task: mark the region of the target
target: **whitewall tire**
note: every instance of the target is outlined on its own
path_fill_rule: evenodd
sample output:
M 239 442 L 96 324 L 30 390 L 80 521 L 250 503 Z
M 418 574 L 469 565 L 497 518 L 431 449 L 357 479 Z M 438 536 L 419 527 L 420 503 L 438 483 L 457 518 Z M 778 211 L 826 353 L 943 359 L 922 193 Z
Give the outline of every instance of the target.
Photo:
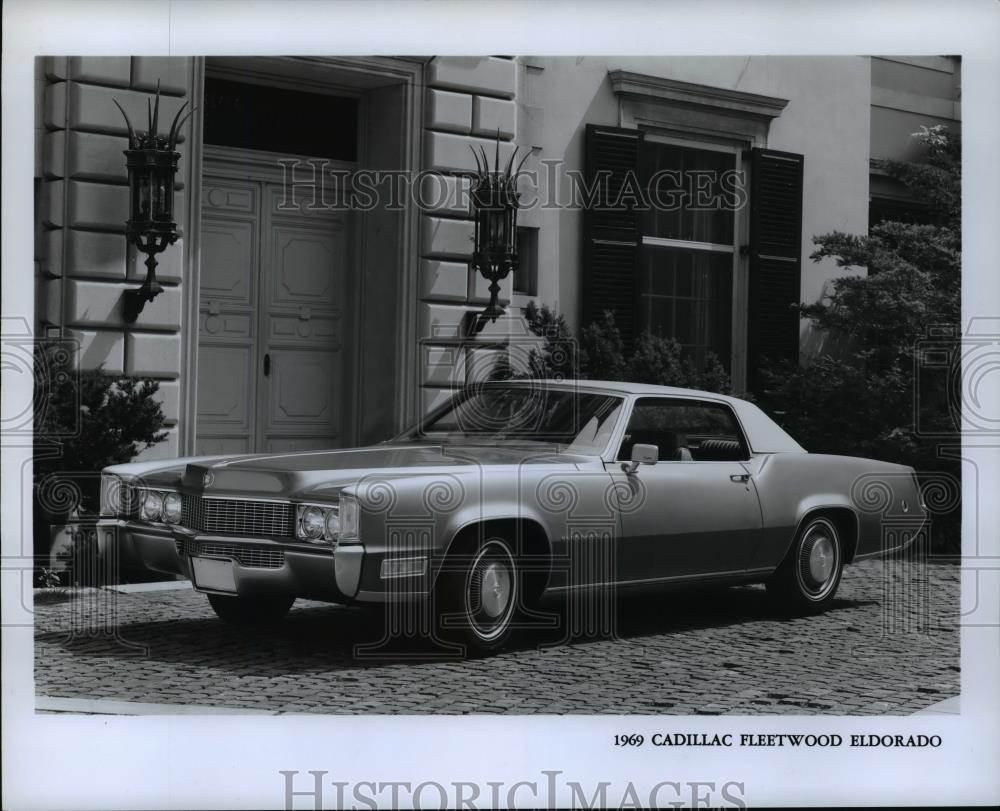
M 785 608 L 802 613 L 820 611 L 827 607 L 834 598 L 842 576 L 844 561 L 844 548 L 840 532 L 830 518 L 821 515 L 806 519 L 782 564 L 767 583 L 768 592 L 774 595 Z

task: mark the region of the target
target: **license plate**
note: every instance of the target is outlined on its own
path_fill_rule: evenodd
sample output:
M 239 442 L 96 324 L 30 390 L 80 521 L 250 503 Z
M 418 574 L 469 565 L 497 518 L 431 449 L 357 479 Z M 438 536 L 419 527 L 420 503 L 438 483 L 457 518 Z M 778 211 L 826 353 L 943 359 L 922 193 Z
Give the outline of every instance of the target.
M 237 592 L 233 562 L 226 560 L 218 560 L 206 558 L 192 557 L 191 561 L 194 584 L 196 588 L 233 593 Z

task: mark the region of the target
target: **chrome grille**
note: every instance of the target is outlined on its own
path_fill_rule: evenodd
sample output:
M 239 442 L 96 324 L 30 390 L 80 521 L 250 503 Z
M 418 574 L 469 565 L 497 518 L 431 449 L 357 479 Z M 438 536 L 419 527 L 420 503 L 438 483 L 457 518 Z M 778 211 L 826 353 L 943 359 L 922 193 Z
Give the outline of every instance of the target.
M 280 568 L 284 565 L 285 557 L 283 550 L 253 545 L 213 541 L 200 541 L 192 539 L 184 541 L 178 541 L 178 553 L 187 555 L 230 558 L 236 561 L 242 566 L 250 568 L 262 568 L 275 569 Z
M 202 497 L 182 494 L 182 508 L 181 525 L 193 529 L 202 530 L 204 525 L 204 516 L 203 501 Z
M 293 509 L 290 503 L 220 498 L 206 498 L 196 495 L 184 494 L 182 498 L 182 508 L 181 525 L 198 531 L 263 536 L 293 537 Z

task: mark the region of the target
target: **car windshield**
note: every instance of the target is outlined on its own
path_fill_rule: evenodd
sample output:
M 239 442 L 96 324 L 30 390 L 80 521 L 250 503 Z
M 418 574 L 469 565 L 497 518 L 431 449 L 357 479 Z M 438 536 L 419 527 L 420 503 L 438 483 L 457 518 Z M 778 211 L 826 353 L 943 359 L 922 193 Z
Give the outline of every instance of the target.
M 424 438 L 447 442 L 509 440 L 554 443 L 565 447 L 568 451 L 586 454 L 601 453 L 606 446 L 622 408 L 623 397 L 548 388 L 488 385 L 463 391 L 457 395 L 440 411 L 429 415 L 421 425 L 406 434 L 411 438 Z

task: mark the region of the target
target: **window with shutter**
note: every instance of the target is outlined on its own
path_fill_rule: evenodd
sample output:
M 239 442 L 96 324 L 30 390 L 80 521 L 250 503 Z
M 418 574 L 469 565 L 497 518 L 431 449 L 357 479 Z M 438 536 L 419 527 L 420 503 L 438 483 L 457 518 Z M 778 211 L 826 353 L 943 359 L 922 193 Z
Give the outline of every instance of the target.
M 765 362 L 798 361 L 800 317 L 796 308 L 801 299 L 801 252 L 803 155 L 756 148 L 751 151 L 750 204 L 750 252 L 747 353 L 748 361 L 748 386 L 751 390 L 760 385 L 759 367 Z
M 644 330 L 676 338 L 688 356 L 700 366 L 712 351 L 729 370 L 738 391 L 758 384 L 757 370 L 764 358 L 797 360 L 799 319 L 794 307 L 801 295 L 802 155 L 759 148 L 767 142 L 770 123 L 788 105 L 785 99 L 616 70 L 608 72 L 611 88 L 618 97 L 621 127 L 587 126 L 584 178 L 592 189 L 601 171 L 609 175 L 604 202 L 613 202 L 628 172 L 636 173 L 655 210 L 638 213 L 631 199 L 610 209 L 588 208 L 584 220 L 584 271 L 582 324 L 597 320 L 605 309 L 612 310 L 627 344 Z M 656 174 L 665 170 L 687 194 L 664 208 L 651 192 L 657 190 Z M 695 196 L 699 190 L 716 204 L 705 206 Z M 720 187 L 719 179 L 727 173 L 739 180 Z
M 737 259 L 737 206 L 722 192 L 722 176 L 740 170 L 740 150 L 734 146 L 690 143 L 633 129 L 591 126 L 587 127 L 587 154 L 585 179 L 593 199 L 585 214 L 585 271 L 583 324 L 599 319 L 605 310 L 612 310 L 626 346 L 644 331 L 677 339 L 686 355 L 701 367 L 711 351 L 729 369 L 732 355 L 734 264 Z M 624 193 L 621 205 L 615 204 L 629 173 L 648 206 L 637 211 L 634 196 Z

